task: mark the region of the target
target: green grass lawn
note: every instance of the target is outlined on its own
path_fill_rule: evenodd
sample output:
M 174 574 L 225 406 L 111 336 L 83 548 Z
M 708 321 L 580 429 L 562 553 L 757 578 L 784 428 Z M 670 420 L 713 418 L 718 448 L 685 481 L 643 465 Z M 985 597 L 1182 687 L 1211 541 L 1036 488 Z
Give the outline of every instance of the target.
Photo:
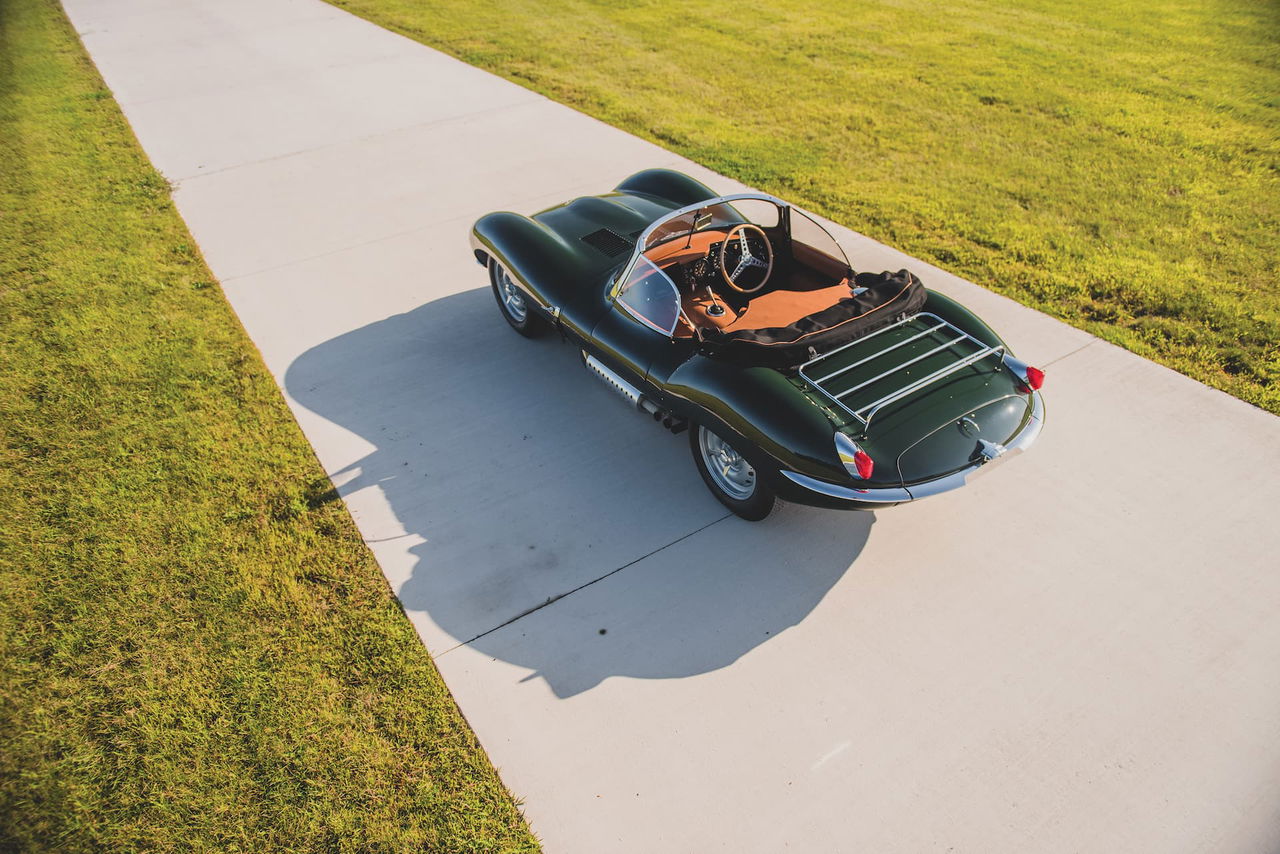
M 435 851 L 533 851 L 535 844 L 389 589 L 170 203 L 168 187 L 149 164 L 54 0 L 0 1 L 0 851 Z
M 331 0 L 337 5 L 529 87 L 736 178 L 799 203 L 853 228 L 1280 414 L 1280 4 L 1250 0 L 1150 0 L 1144 2 L 1029 0 L 885 0 L 861 3 L 778 0 L 693 4 L 671 0 L 522 0 L 483 4 L 468 0 Z

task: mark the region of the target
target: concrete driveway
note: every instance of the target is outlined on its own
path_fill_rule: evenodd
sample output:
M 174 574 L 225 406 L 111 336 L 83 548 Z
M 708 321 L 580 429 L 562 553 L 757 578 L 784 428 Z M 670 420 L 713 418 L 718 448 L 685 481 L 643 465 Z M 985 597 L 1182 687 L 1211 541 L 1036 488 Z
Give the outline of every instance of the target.
M 859 269 L 910 269 L 987 317 L 1023 358 L 1047 368 L 1048 426 L 1035 449 L 959 492 L 870 515 L 788 508 L 756 526 L 728 516 L 700 483 L 685 444 L 634 413 L 581 369 L 574 351 L 554 340 L 527 342 L 507 330 L 465 243 L 470 222 L 492 208 L 530 212 L 579 194 L 602 192 L 641 167 L 675 166 L 728 193 L 739 186 L 643 141 L 313 0 L 64 0 L 69 14 L 156 166 L 175 183 L 179 208 L 465 713 L 549 852 L 971 851 L 976 852 L 1278 852 L 1280 839 L 1280 419 L 843 229 L 838 232 Z

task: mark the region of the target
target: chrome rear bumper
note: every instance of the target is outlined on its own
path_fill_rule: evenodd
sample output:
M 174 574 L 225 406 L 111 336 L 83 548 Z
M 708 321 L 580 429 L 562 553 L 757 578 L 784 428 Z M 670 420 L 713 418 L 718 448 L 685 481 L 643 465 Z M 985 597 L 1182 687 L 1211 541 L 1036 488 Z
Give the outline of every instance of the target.
M 779 472 L 787 479 L 806 490 L 828 498 L 868 505 L 889 505 L 907 502 L 935 495 L 962 487 L 968 479 L 991 462 L 1013 452 L 1022 452 L 1034 442 L 1042 430 L 1044 418 L 1044 402 L 1039 392 L 1032 392 L 1032 412 L 1026 424 L 1003 448 L 997 455 L 989 459 L 985 458 L 962 470 L 934 480 L 903 487 L 869 488 L 863 489 L 827 482 L 784 469 Z

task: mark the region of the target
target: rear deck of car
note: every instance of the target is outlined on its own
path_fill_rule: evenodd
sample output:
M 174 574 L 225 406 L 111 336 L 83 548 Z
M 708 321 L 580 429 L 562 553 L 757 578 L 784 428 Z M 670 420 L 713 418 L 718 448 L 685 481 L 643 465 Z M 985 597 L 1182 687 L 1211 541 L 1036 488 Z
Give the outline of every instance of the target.
M 889 418 L 914 397 L 935 392 L 956 381 L 986 375 L 999 367 L 1003 348 L 988 346 L 934 314 L 923 312 L 872 333 L 829 353 L 820 355 L 800 368 L 797 379 L 841 420 L 864 430 L 877 421 Z

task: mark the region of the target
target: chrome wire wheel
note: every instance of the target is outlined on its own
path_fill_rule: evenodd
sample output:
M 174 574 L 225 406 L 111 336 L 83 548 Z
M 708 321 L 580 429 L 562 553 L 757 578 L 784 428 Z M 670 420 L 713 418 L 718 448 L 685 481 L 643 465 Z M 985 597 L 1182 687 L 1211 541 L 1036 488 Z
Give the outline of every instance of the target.
M 525 300 L 518 287 L 505 269 L 499 265 L 496 269 L 496 283 L 499 296 L 503 308 L 516 323 L 523 323 L 527 317 L 528 309 Z
M 756 473 L 753 467 L 736 451 L 727 443 L 711 431 L 698 426 L 698 445 L 706 470 L 717 487 L 734 500 L 744 501 L 750 499 L 756 490 Z

